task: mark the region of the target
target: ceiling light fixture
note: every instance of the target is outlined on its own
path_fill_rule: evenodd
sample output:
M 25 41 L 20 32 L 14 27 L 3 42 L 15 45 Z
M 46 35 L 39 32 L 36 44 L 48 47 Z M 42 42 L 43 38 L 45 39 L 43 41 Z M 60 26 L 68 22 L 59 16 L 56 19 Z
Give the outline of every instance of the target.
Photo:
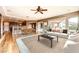
M 31 9 L 31 11 L 36 11 L 35 14 L 39 12 L 39 13 L 43 14 L 43 11 L 47 11 L 47 9 L 44 9 L 39 6 L 38 5 L 37 9 Z

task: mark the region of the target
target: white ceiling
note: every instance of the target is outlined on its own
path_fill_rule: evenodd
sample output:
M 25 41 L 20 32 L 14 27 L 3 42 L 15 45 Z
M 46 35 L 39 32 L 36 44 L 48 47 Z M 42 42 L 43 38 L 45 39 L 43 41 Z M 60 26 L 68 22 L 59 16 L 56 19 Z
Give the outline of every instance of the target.
M 68 13 L 74 12 L 79 10 L 79 6 L 41 6 L 42 8 L 47 9 L 49 10 L 47 11 L 43 11 L 44 14 L 40 14 L 40 13 L 35 14 L 34 15 L 35 11 L 31 11 L 30 9 L 35 9 L 38 7 L 36 6 L 1 6 L 0 9 L 0 11 L 3 10 L 5 15 L 13 17 L 22 18 L 28 20 L 37 20 L 51 17 L 60 15 Z M 1 8 L 2 8 L 2 9 L 1 10 Z

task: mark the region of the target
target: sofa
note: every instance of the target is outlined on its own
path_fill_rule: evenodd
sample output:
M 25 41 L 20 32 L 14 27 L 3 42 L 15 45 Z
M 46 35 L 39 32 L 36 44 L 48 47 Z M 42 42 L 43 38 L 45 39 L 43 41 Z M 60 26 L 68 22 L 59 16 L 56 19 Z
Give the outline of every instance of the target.
M 64 33 L 52 32 L 47 32 L 48 35 L 57 36 L 61 38 L 69 39 L 68 38 L 69 35 Z
M 69 37 L 68 39 L 65 43 L 64 48 L 64 52 L 67 53 L 79 53 L 79 33 L 77 33 L 73 35 L 70 35 L 70 39 Z
M 50 31 L 45 32 L 49 35 L 56 36 L 63 38 L 68 39 L 69 35 L 68 34 L 68 30 L 66 29 L 53 29 Z

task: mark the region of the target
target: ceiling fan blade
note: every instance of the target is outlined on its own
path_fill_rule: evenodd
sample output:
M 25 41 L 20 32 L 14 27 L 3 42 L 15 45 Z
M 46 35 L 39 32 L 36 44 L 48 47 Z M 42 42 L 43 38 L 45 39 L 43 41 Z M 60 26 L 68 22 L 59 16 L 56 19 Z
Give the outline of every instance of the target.
M 47 9 L 43 9 L 40 11 L 47 11 Z
M 37 13 L 39 12 L 35 12 L 35 14 Z
M 41 15 L 42 14 L 44 13 L 40 11 Z
M 36 11 L 38 10 L 31 9 L 31 11 Z

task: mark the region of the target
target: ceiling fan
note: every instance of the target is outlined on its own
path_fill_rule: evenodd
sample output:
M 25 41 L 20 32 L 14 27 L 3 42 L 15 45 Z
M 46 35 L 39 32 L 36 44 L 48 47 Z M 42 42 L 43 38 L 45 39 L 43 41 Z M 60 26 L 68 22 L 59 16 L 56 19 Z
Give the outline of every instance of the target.
M 35 14 L 39 12 L 39 13 L 43 14 L 43 11 L 47 11 L 47 9 L 43 9 L 39 6 L 38 5 L 37 9 L 31 9 L 31 11 L 36 11 Z

